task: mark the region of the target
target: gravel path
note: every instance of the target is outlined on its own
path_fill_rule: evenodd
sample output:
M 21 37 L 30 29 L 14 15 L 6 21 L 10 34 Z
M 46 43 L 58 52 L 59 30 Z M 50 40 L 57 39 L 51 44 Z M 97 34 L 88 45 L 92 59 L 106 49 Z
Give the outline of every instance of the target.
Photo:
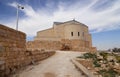
M 81 53 L 79 52 L 73 52 L 61 51 L 57 51 L 56 54 L 49 58 L 43 61 L 42 61 L 37 65 L 31 66 L 29 67 L 25 70 L 20 73 L 17 77 L 83 77 L 85 76 L 81 75 L 81 72 L 77 70 L 74 66 L 71 61 L 71 59 L 76 57 L 77 56 L 81 55 Z

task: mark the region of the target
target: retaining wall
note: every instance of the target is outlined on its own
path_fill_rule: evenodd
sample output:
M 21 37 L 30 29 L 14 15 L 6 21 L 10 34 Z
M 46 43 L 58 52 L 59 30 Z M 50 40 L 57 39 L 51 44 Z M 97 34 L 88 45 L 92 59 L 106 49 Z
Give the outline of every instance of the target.
M 26 44 L 27 49 L 35 49 L 42 50 L 40 49 L 51 50 L 65 50 L 78 51 L 85 52 L 92 51 L 96 51 L 96 48 L 94 48 L 89 46 L 89 42 L 87 41 L 79 40 L 75 40 L 63 39 L 60 41 L 44 41 L 46 40 L 38 41 L 28 41 Z
M 15 29 L 10 28 L 0 24 L 0 77 L 6 77 L 11 73 L 15 72 L 16 70 L 29 64 L 32 62 L 34 62 L 42 60 L 46 58 L 47 58 L 55 53 L 56 52 L 49 52 L 34 50 L 33 51 L 29 50 L 30 51 L 26 50 L 26 34 L 22 32 L 14 30 Z

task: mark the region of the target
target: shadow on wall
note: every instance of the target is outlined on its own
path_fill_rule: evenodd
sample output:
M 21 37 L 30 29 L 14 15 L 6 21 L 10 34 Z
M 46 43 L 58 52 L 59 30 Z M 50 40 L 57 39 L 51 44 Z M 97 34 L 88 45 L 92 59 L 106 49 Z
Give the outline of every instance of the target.
M 71 48 L 69 45 L 65 44 L 63 44 L 61 50 L 67 51 L 72 49 Z

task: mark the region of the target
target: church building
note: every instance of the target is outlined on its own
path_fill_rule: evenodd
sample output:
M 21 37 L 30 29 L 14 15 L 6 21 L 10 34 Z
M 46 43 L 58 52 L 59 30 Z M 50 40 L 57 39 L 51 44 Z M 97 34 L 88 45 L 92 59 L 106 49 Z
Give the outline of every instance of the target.
M 40 49 L 61 50 L 63 49 L 64 51 L 65 48 L 70 50 L 81 51 L 96 51 L 96 48 L 94 47 L 92 47 L 92 38 L 90 32 L 89 34 L 88 26 L 79 22 L 75 20 L 70 20 L 72 21 L 62 22 L 55 22 L 53 23 L 53 27 L 45 30 L 39 31 L 37 32 L 37 36 L 35 37 L 33 42 L 28 42 L 28 46 L 29 48 L 31 47 L 35 48 Z M 36 47 L 33 47 L 32 43 L 33 44 L 37 44 Z

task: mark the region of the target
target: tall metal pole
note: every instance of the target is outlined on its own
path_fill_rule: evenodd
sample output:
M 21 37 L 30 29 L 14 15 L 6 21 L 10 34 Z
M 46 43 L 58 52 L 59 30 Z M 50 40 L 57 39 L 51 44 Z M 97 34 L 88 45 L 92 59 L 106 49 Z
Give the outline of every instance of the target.
M 18 26 L 19 16 L 19 5 L 17 3 L 17 12 L 16 16 L 17 14 L 16 25 L 16 30 L 18 30 Z
M 16 23 L 16 30 L 18 30 L 19 17 L 19 9 L 24 9 L 24 7 L 19 5 L 17 2 L 17 12 L 16 16 L 17 14 Z

